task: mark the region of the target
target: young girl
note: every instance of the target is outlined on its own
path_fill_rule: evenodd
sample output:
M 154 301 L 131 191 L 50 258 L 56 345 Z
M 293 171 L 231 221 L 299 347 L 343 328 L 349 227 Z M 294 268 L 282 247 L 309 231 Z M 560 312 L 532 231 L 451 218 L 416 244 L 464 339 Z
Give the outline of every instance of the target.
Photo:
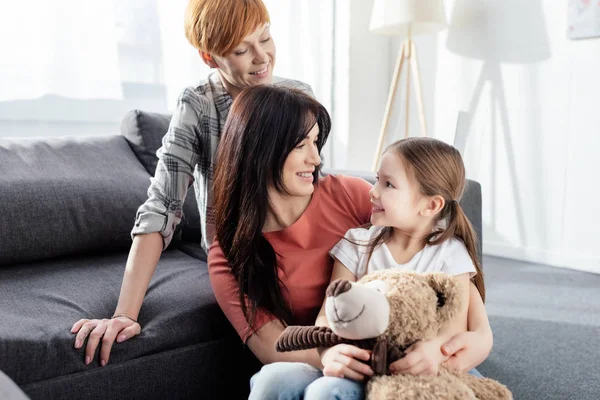
M 462 288 L 462 308 L 455 318 L 433 340 L 418 342 L 409 349 L 406 357 L 391 364 L 390 369 L 393 373 L 414 374 L 437 374 L 439 364 L 449 359 L 441 353 L 441 345 L 458 332 L 466 331 L 470 281 L 471 279 L 485 300 L 484 282 L 476 252 L 476 235 L 459 202 L 465 187 L 465 169 L 459 152 L 453 147 L 433 138 L 408 138 L 396 142 L 386 149 L 381 162 L 376 183 L 370 192 L 372 211 L 370 227 L 350 229 L 330 252 L 335 261 L 331 281 L 342 278 L 352 282 L 373 271 L 390 268 L 419 272 L 443 272 L 455 277 Z M 347 345 L 339 345 L 321 352 L 325 375 L 361 379 L 363 370 L 357 360 L 353 360 Z M 323 306 L 316 324 L 326 325 Z

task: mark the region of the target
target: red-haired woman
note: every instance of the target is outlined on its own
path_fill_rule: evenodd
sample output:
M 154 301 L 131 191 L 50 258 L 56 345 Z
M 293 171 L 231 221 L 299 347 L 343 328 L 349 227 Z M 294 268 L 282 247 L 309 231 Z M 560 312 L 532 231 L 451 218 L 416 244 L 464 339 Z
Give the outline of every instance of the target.
M 269 15 L 262 0 L 190 0 L 185 15 L 185 31 L 187 39 L 198 51 L 203 61 L 214 70 L 197 86 L 184 89 L 178 100 L 168 131 L 158 152 L 159 160 L 149 190 L 149 198 L 138 210 L 132 233 L 134 238 L 126 266 L 119 299 L 113 317 L 109 319 L 81 319 L 72 326 L 71 333 L 77 333 L 74 346 L 79 349 L 89 335 L 85 353 L 85 364 L 91 363 L 95 351 L 101 341 L 100 364 L 106 366 L 114 341 L 123 342 L 140 333 L 141 327 L 137 320 L 145 295 L 163 249 L 167 248 L 182 217 L 182 205 L 189 187 L 193 184 L 201 217 L 202 245 L 206 251 L 214 236 L 212 187 L 213 173 L 213 158 L 232 102 L 244 88 L 262 84 L 268 84 L 299 89 L 312 95 L 310 86 L 301 82 L 272 77 L 276 56 L 275 44 L 269 32 Z

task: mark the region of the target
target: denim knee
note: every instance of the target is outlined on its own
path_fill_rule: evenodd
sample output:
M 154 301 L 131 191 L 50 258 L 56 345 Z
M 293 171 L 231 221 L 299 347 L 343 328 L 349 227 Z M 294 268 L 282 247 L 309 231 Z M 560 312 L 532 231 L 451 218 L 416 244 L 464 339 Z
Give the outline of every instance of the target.
M 348 379 L 332 377 L 321 377 L 308 385 L 304 394 L 304 400 L 342 400 L 362 400 L 364 397 L 364 383 Z
M 252 377 L 250 383 L 251 390 L 249 400 L 288 400 L 301 399 L 307 386 L 312 382 L 322 376 L 322 372 L 318 369 L 308 364 L 291 362 L 278 362 L 269 364 L 263 366 L 261 370 Z
M 468 370 L 468 375 L 469 374 L 478 378 L 483 378 L 483 375 L 476 369 L 474 368 L 469 371 Z

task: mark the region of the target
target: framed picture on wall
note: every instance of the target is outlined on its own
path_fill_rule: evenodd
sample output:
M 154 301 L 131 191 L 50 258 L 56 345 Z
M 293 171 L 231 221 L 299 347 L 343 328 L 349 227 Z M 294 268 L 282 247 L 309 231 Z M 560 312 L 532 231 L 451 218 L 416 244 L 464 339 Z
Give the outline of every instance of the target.
M 600 37 L 600 0 L 568 0 L 568 18 L 567 35 L 569 39 L 582 39 Z

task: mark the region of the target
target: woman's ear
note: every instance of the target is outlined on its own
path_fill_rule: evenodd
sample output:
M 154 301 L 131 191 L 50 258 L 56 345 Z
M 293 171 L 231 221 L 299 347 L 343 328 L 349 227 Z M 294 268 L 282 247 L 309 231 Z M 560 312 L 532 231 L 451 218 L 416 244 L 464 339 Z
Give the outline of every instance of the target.
M 210 67 L 211 68 L 218 68 L 218 66 L 212 56 L 209 54 L 200 50 L 199 49 L 199 53 L 204 63 Z
M 442 196 L 437 195 L 425 199 L 426 203 L 425 204 L 421 211 L 422 216 L 431 217 L 436 215 L 443 210 L 445 205 L 445 201 Z

